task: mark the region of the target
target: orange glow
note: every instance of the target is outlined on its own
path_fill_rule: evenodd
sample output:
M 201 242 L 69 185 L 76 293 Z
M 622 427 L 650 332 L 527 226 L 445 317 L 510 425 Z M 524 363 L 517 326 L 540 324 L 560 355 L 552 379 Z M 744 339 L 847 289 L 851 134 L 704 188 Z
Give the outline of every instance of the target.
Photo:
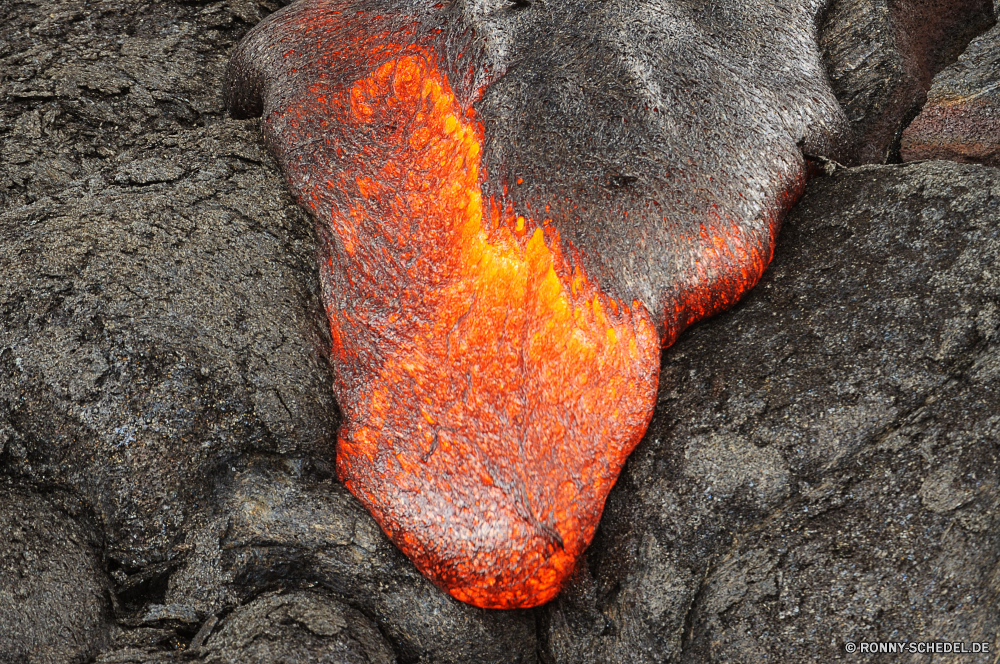
M 661 346 L 671 345 L 686 327 L 732 305 L 757 282 L 771 258 L 781 215 L 802 192 L 805 180 L 794 173 L 765 219 L 732 219 L 713 205 L 705 212 L 698 191 L 690 191 L 692 218 L 641 218 L 638 223 L 664 223 L 673 229 L 660 257 L 647 256 L 652 282 L 667 285 L 652 303 L 610 298 L 587 273 L 577 249 L 560 237 L 557 227 L 594 220 L 557 217 L 548 204 L 514 209 L 525 178 L 489 183 L 504 194 L 485 199 L 481 153 L 485 131 L 472 107 L 459 103 L 437 58 L 443 31 L 403 17 L 377 16 L 339 4 L 305 1 L 273 14 L 240 57 L 258 61 L 268 80 L 247 79 L 247 94 L 264 93 L 264 130 L 298 201 L 315 218 L 321 246 L 320 278 L 330 327 L 337 399 L 344 416 L 337 449 L 337 475 L 423 574 L 457 599 L 486 608 L 524 608 L 544 603 L 556 595 L 593 537 L 607 497 L 627 457 L 644 434 L 655 405 Z M 611 272 L 621 260 L 612 253 L 586 257 Z M 530 188 L 545 178 L 525 173 Z
M 324 84 L 312 87 L 308 102 L 287 112 L 293 116 L 330 118 L 330 152 L 345 157 L 322 172 L 328 181 L 305 188 L 301 196 L 327 230 L 324 288 L 333 341 L 338 395 L 346 420 L 339 436 L 337 474 L 423 574 L 458 599 L 486 608 L 531 607 L 554 597 L 593 536 L 607 496 L 627 456 L 642 437 L 655 405 L 660 346 L 653 322 L 642 304 L 617 302 L 602 293 L 579 266 L 570 264 L 557 232 L 543 221 L 514 215 L 508 206 L 482 197 L 480 163 L 482 127 L 461 108 L 431 55 L 415 47 L 374 67 L 370 74 L 339 91 Z M 307 179 L 317 172 L 304 156 L 290 167 L 290 179 Z

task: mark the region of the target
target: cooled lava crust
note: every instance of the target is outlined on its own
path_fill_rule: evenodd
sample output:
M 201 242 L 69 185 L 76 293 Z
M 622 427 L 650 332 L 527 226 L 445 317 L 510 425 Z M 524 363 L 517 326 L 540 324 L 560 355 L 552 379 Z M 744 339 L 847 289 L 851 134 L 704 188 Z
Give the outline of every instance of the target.
M 554 598 L 594 535 L 608 492 L 648 424 L 655 404 L 661 347 L 671 344 L 684 328 L 733 304 L 756 283 L 770 260 L 780 219 L 805 185 L 801 145 L 823 151 L 845 122 L 819 65 L 814 39 L 815 3 L 720 4 L 734 26 L 724 43 L 707 38 L 720 17 L 704 17 L 697 3 L 604 2 L 551 5 L 496 2 L 437 4 L 303 0 L 270 16 L 250 33 L 234 54 L 227 75 L 225 101 L 234 118 L 262 115 L 263 133 L 297 200 L 314 218 L 320 239 L 320 272 L 333 343 L 336 396 L 345 416 L 337 447 L 338 476 L 423 574 L 459 600 L 487 608 L 533 607 Z

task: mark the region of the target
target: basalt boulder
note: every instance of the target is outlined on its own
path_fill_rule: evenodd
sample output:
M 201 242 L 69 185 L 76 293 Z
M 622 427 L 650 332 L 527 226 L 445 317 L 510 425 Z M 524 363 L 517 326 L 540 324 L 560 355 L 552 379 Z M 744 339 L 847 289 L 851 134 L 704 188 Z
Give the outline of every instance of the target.
M 997 91 L 1000 86 L 1000 30 L 994 28 L 972 42 L 956 63 L 947 68 L 935 77 L 926 104 L 911 125 L 903 132 L 901 156 L 904 161 L 927 159 L 945 159 L 969 163 L 981 163 L 993 166 L 1000 164 L 1000 98 Z
M 831 0 L 820 24 L 819 40 L 831 85 L 849 120 L 854 141 L 845 163 L 855 164 L 899 162 L 902 132 L 924 106 L 933 76 L 955 61 L 970 41 L 995 23 L 992 0 L 918 0 L 907 2 L 888 0 Z

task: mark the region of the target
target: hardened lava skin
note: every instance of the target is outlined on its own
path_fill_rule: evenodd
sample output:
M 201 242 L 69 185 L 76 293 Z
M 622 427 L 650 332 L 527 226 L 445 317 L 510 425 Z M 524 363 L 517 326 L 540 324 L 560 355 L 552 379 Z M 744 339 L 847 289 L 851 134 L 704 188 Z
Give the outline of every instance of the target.
M 609 490 L 647 426 L 655 405 L 660 353 L 684 328 L 733 304 L 756 283 L 770 260 L 781 217 L 801 193 L 805 179 L 803 149 L 829 155 L 846 123 L 820 67 L 814 27 L 822 3 L 794 0 L 690 2 L 626 0 L 518 3 L 501 0 L 435 3 L 303 0 L 272 15 L 252 31 L 234 53 L 227 76 L 225 102 L 235 118 L 261 115 L 265 140 L 279 161 L 295 198 L 315 219 L 321 243 L 320 270 L 332 337 L 335 387 L 345 418 L 337 448 L 337 474 L 423 574 L 459 600 L 487 608 L 531 607 L 554 597 L 594 535 Z

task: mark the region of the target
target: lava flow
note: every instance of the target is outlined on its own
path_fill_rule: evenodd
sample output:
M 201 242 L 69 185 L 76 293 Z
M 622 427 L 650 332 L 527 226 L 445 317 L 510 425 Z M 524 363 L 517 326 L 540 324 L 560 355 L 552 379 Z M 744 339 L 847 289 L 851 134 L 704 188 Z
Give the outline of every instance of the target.
M 234 58 L 229 74 L 228 105 L 235 116 L 264 112 L 264 131 L 297 199 L 314 217 L 321 240 L 321 278 L 332 338 L 336 395 L 345 417 L 337 448 L 337 475 L 423 574 L 456 598 L 484 608 L 538 606 L 556 595 L 594 535 L 606 499 L 627 457 L 644 433 L 655 406 L 661 342 L 673 340 L 681 326 L 730 304 L 740 293 L 708 292 L 696 284 L 692 296 L 668 315 L 678 319 L 660 332 L 645 305 L 606 294 L 582 267 L 578 250 L 561 238 L 552 219 L 515 215 L 511 202 L 484 195 L 481 156 L 485 128 L 457 100 L 434 49 L 415 37 L 378 29 L 380 17 L 351 18 L 319 2 L 288 10 L 251 35 Z M 326 25 L 365 24 L 365 30 L 342 29 L 339 50 L 315 55 L 296 50 Z M 740 248 L 743 274 L 734 288 L 741 293 L 757 279 L 770 256 Z M 702 226 L 703 257 L 741 245 L 723 241 Z

